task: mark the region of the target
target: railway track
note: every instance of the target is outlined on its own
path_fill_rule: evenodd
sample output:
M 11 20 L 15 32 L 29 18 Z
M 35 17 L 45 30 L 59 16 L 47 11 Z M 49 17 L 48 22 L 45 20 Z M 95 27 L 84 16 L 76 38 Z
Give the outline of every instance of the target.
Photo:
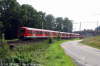
M 20 44 L 33 44 L 38 42 L 42 42 L 44 40 L 25 40 L 27 41 L 23 40 L 25 41 L 21 40 L 16 40 L 18 41 L 8 41 L 7 44 L 15 44 L 13 45 Z
M 40 40 L 41 39 L 36 39 L 32 40 L 17 40 L 15 41 L 11 40 L 4 42 L 5 43 L 0 42 L 0 46 L 2 44 L 15 45 L 28 44 L 32 44 L 44 41 L 44 39 Z M 45 40 L 47 40 L 46 38 Z

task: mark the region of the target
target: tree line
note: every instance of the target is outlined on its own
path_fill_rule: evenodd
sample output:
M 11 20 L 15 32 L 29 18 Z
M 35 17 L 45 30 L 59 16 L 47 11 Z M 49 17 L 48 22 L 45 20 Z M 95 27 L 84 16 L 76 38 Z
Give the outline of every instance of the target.
M 5 34 L 5 38 L 8 39 L 16 38 L 17 36 L 17 32 L 19 28 L 20 27 L 24 26 L 34 28 L 45 29 L 58 31 L 67 32 L 72 32 L 72 26 L 73 28 L 72 21 L 70 20 L 66 17 L 67 18 L 57 17 L 56 18 L 51 14 L 47 14 L 41 11 L 37 11 L 35 8 L 30 5 L 26 4 L 21 5 L 15 0 L 0 0 L 0 35 Z

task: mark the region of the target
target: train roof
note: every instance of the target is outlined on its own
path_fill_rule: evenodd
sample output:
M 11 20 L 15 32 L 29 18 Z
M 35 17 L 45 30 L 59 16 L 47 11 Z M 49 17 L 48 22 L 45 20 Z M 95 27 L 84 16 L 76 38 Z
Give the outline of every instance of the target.
M 60 32 L 58 31 L 49 30 L 41 29 L 33 28 L 25 27 L 20 27 L 22 28 L 30 30 L 42 31 L 49 32 Z
M 81 34 L 75 33 L 63 32 L 55 31 L 51 30 L 39 29 L 35 28 L 23 27 L 19 27 L 22 28 L 30 30 L 42 31 L 47 32 L 53 32 L 65 34 L 70 34 L 79 35 Z

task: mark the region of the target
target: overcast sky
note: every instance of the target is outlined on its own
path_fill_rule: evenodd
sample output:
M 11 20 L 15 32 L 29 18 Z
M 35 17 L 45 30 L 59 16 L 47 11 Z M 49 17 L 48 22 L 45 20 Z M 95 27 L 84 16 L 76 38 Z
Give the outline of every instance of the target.
M 29 4 L 33 6 L 36 10 L 46 12 L 46 14 L 51 14 L 55 16 L 56 17 L 67 17 L 72 20 L 73 20 L 74 26 L 73 28 L 75 32 L 76 31 L 79 30 L 80 24 L 81 21 L 81 30 L 86 29 L 95 29 L 95 28 L 97 25 L 97 21 L 100 22 L 100 2 L 99 2 L 100 0 L 16 0 L 21 4 Z

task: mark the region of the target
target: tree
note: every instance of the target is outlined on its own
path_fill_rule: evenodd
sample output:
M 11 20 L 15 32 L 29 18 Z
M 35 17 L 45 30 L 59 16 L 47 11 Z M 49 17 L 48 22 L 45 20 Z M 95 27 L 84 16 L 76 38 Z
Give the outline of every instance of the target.
M 64 18 L 64 19 L 61 17 L 57 17 L 56 20 L 56 29 L 57 31 L 68 32 L 72 32 L 73 24 L 72 26 L 72 21 L 67 18 Z
M 50 15 L 46 15 L 45 19 L 46 23 L 46 29 L 53 30 L 55 30 L 55 19 L 53 15 L 49 14 Z
M 63 31 L 63 18 L 61 17 L 57 17 L 56 20 L 56 30 L 59 31 Z
M 17 32 L 19 27 L 24 26 L 35 28 L 41 28 L 42 24 L 41 26 L 41 21 L 42 23 L 45 22 L 44 17 L 45 19 L 45 14 L 42 12 L 37 12 L 32 6 L 27 4 L 23 4 L 21 7 L 19 4 L 16 0 L 1 0 L 0 3 L 0 21 L 2 21 L 4 26 L 5 32 L 4 30 L 5 36 L 7 39 L 14 38 L 18 37 L 17 36 Z
M 63 31 L 66 32 L 72 32 L 73 24 L 72 26 L 72 21 L 67 18 L 64 18 L 63 25 Z
M 16 36 L 17 30 L 20 22 L 19 21 L 20 15 L 19 17 L 20 11 L 19 13 L 20 9 L 20 5 L 15 1 L 17 0 L 1 0 L 0 3 L 0 21 L 2 21 L 4 26 L 5 31 L 4 31 L 6 38 L 15 38 Z
M 0 22 L 0 41 L 1 43 L 3 31 L 3 27 L 4 27 L 2 22 Z
M 46 14 L 41 11 L 37 12 L 32 6 L 27 4 L 23 4 L 21 7 L 21 25 L 24 26 L 35 28 L 39 28 L 42 29 L 42 23 L 46 24 L 43 22 L 45 22 L 45 18 L 44 20 L 45 16 L 45 15 Z
M 20 23 L 21 21 L 21 26 L 34 27 L 35 27 L 35 24 L 36 20 L 35 19 L 37 15 L 37 11 L 30 5 L 26 4 L 24 4 L 21 6 L 21 10 L 20 17 L 21 15 L 21 19 Z
M 44 12 L 40 11 L 39 11 L 36 18 L 38 19 L 36 19 L 37 23 L 36 26 L 37 24 L 37 28 L 44 29 L 46 29 L 46 24 L 45 17 L 46 17 Z
M 0 34 L 3 33 L 3 27 L 4 27 L 2 22 L 0 22 Z

